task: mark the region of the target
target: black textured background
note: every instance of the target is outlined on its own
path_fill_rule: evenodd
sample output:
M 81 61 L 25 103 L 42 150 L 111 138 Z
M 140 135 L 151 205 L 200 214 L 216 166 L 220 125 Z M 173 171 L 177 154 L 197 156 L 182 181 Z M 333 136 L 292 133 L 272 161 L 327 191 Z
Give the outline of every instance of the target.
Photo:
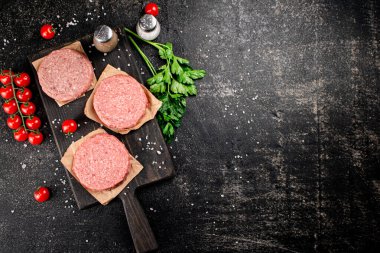
M 373 252 L 380 250 L 380 164 L 379 1 L 330 1 L 324 0 L 278 1 L 225 0 L 221 1 L 172 0 L 160 1 L 162 32 L 158 41 L 172 41 L 177 54 L 190 59 L 194 68 L 205 68 L 208 72 L 207 77 L 198 82 L 199 96 L 189 99 L 187 113 L 171 150 L 177 171 L 174 179 L 143 189 L 138 194 L 159 243 L 161 252 L 346 252 L 350 251 Z M 120 201 L 115 201 L 105 207 L 98 206 L 82 211 L 77 210 L 51 135 L 41 146 L 33 147 L 15 142 L 5 124 L 6 115 L 0 112 L 0 252 L 133 252 L 133 246 Z M 44 48 L 70 41 L 92 32 L 98 24 L 134 26 L 141 12 L 144 1 L 4 1 L 0 2 L 0 67 L 30 71 L 25 56 Z M 32 192 L 41 183 L 50 186 L 53 192 L 51 200 L 42 204 L 35 203 Z M 39 35 L 39 27 L 47 21 L 55 24 L 60 33 L 52 41 L 44 41 Z M 34 98 L 39 105 L 39 115 L 45 116 L 39 100 Z M 148 77 L 146 67 L 140 62 L 144 76 Z M 45 125 L 43 132 L 49 136 L 50 129 Z

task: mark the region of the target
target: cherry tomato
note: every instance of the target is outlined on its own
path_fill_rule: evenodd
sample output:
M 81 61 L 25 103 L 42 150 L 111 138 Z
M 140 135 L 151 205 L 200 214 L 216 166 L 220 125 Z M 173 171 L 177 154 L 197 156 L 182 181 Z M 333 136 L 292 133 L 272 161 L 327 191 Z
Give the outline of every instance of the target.
M 36 107 L 34 103 L 32 102 L 25 102 L 27 103 L 22 103 L 20 107 L 20 109 L 23 115 L 27 115 L 26 116 L 34 114 L 36 110 Z
M 28 140 L 28 132 L 24 129 L 26 128 L 20 127 L 19 129 L 14 132 L 14 139 L 17 141 L 21 142 L 26 140 L 27 138 Z
M 10 129 L 14 130 L 18 129 L 21 125 L 22 124 L 22 120 L 20 116 L 18 115 L 12 115 L 14 116 L 10 116 L 7 120 L 7 124 Z
M 7 100 L 13 97 L 13 90 L 12 86 L 7 86 L 5 87 L 0 87 L 0 93 L 1 97 L 2 97 Z
M 151 14 L 149 15 L 157 16 L 159 13 L 159 6 L 158 8 L 157 4 L 153 3 L 148 3 L 145 7 L 144 9 L 146 14 Z
M 65 134 L 69 134 L 74 133 L 77 129 L 77 122 L 76 124 L 75 120 L 71 119 L 66 119 L 68 120 L 63 121 L 62 126 L 62 132 Z
M 29 101 L 32 97 L 32 93 L 30 89 L 26 88 L 19 90 L 16 92 L 16 98 L 21 102 L 25 102 Z
M 0 81 L 3 85 L 7 86 L 11 84 L 11 75 L 15 74 L 14 73 L 13 71 L 7 70 L 3 70 L 1 73 L 0 77 Z
M 40 145 L 42 142 L 44 138 L 42 133 L 40 132 L 36 133 L 34 132 L 30 132 L 28 135 L 28 140 L 30 144 L 35 145 Z
M 27 73 L 23 72 L 19 74 L 19 75 L 14 78 L 14 82 L 16 86 L 21 87 L 27 87 L 30 83 L 30 77 Z
M 40 34 L 43 38 L 48 40 L 52 39 L 55 35 L 55 30 L 51 24 L 46 24 L 42 26 L 40 30 Z
M 50 192 L 48 188 L 46 187 L 38 187 L 36 191 L 34 193 L 34 197 L 36 201 L 40 202 L 44 202 L 48 200 L 50 196 Z
M 31 117 L 26 119 L 25 122 L 26 125 L 28 129 L 35 130 L 39 129 L 41 125 L 41 121 L 39 117 L 35 116 L 33 116 Z
M 16 102 L 13 98 L 12 100 L 11 100 L 7 102 L 3 103 L 3 109 L 5 113 L 9 114 L 13 114 L 17 112 L 18 110 Z

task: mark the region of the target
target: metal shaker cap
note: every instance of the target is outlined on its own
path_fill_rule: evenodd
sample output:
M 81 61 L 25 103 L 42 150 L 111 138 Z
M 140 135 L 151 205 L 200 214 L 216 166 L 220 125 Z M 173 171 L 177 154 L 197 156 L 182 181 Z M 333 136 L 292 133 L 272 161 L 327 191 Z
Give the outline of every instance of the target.
M 145 31 L 149 31 L 153 30 L 156 26 L 157 24 L 157 20 L 154 16 L 149 14 L 145 14 L 140 18 L 139 23 L 140 28 Z
M 101 25 L 97 27 L 94 33 L 94 39 L 99 42 L 102 43 L 109 41 L 112 37 L 113 36 L 113 32 L 111 28 L 109 26 L 103 25 Z

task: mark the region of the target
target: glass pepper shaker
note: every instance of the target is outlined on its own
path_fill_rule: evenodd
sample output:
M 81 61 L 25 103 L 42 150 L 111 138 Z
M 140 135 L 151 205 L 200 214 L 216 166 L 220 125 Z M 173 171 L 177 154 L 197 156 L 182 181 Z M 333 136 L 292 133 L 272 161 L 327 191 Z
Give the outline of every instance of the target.
M 157 38 L 160 33 L 160 25 L 158 21 L 154 16 L 149 14 L 144 14 L 140 19 L 136 27 L 137 34 L 141 37 L 146 40 L 153 40 Z
M 112 30 L 109 26 L 103 25 L 99 25 L 96 29 L 94 33 L 93 40 L 93 42 L 96 48 L 101 52 L 106 53 L 111 51 L 117 46 L 118 40 L 118 36 L 114 30 Z

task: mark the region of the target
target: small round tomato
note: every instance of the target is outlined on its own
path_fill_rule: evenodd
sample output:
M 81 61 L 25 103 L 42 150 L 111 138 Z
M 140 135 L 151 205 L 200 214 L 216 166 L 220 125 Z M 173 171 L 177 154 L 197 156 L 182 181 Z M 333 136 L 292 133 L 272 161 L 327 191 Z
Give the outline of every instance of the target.
M 17 141 L 21 142 L 26 140 L 27 138 L 28 140 L 28 133 L 25 129 L 25 128 L 22 127 L 20 128 L 14 132 L 14 139 Z
M 16 101 L 13 99 L 7 102 L 3 103 L 3 109 L 5 113 L 9 114 L 13 114 L 17 112 L 18 110 Z
M 32 93 L 30 89 L 26 88 L 19 90 L 16 92 L 16 98 L 21 102 L 25 102 L 29 101 L 32 97 Z
M 157 16 L 159 13 L 159 6 L 158 8 L 157 4 L 153 3 L 148 3 L 145 7 L 144 9 L 146 14 L 151 14 L 149 15 Z
M 27 73 L 23 72 L 21 73 L 14 78 L 14 82 L 16 86 L 21 87 L 27 87 L 30 83 L 30 77 Z
M 0 93 L 1 97 L 2 97 L 7 100 L 13 97 L 13 90 L 12 86 L 7 86 L 5 87 L 0 87 Z
M 30 144 L 35 145 L 40 145 L 42 142 L 44 138 L 42 133 L 40 132 L 34 133 L 36 132 L 30 132 L 28 135 L 28 140 Z
M 14 130 L 18 129 L 21 125 L 22 124 L 22 120 L 20 116 L 18 115 L 14 115 L 10 116 L 7 120 L 7 124 L 10 129 Z
M 15 74 L 14 73 L 13 71 L 7 70 L 2 70 L 0 76 L 0 81 L 3 85 L 7 86 L 11 84 L 11 75 Z
M 62 132 L 65 134 L 70 134 L 74 133 L 77 129 L 77 124 L 75 120 L 71 119 L 66 119 L 68 120 L 63 121 L 62 126 Z
M 39 117 L 35 116 L 33 116 L 31 117 L 26 119 L 25 122 L 26 125 L 28 129 L 35 130 L 39 129 L 41 125 L 41 121 Z
M 50 192 L 48 188 L 46 187 L 38 187 L 36 191 L 34 193 L 34 197 L 36 201 L 40 202 L 44 202 L 48 200 L 50 196 Z
M 25 102 L 27 103 L 22 103 L 20 107 L 20 109 L 23 115 L 27 115 L 26 116 L 34 114 L 36 110 L 36 107 L 34 103 L 32 102 Z
M 40 30 L 40 34 L 43 38 L 48 40 L 52 39 L 55 35 L 55 30 L 51 24 L 46 24 L 42 26 Z

